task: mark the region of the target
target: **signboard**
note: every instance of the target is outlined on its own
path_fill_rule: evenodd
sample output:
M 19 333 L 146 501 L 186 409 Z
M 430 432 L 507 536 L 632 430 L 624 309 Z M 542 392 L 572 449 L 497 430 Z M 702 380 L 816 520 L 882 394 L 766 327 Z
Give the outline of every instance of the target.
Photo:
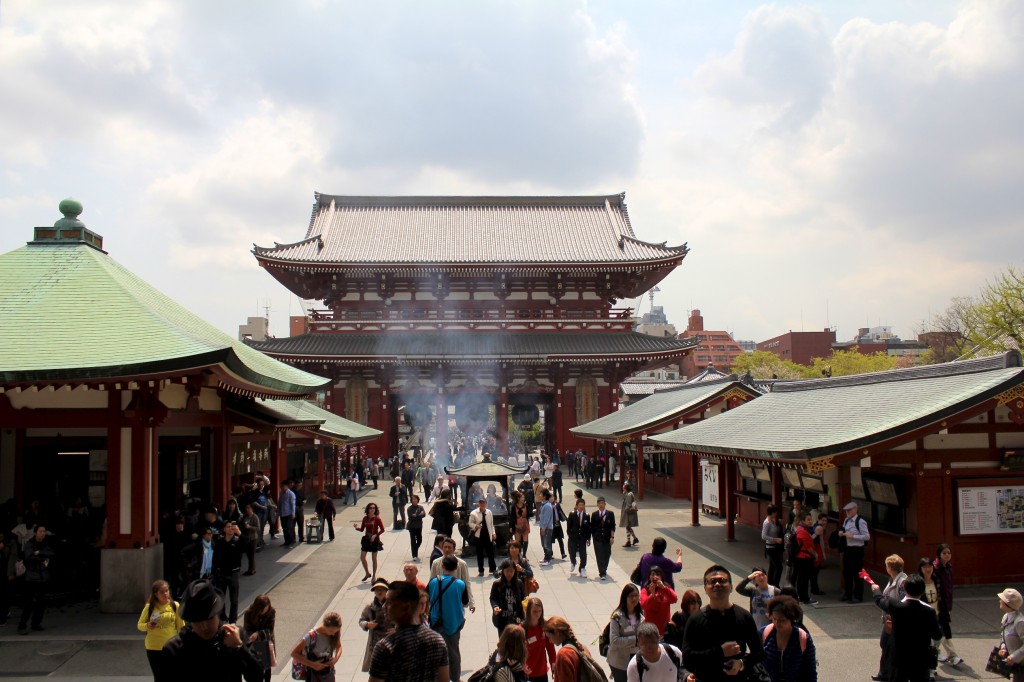
M 1007 533 L 1024 533 L 1024 487 L 992 487 L 959 487 L 959 525 L 960 533 L 965 535 Z
M 711 463 L 707 460 L 701 460 L 702 486 L 702 505 L 707 508 L 720 509 L 718 476 L 719 472 L 719 463 Z

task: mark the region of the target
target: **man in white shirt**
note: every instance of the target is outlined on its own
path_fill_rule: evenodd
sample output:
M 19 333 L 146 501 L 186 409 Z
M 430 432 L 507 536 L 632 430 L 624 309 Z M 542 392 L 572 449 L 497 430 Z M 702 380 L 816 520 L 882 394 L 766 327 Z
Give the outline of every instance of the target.
M 471 612 L 475 612 L 475 604 L 473 592 L 469 577 L 468 567 L 465 561 L 455 555 L 456 543 L 454 539 L 448 537 L 441 542 L 442 556 L 432 562 L 430 573 L 431 579 L 443 575 L 444 571 L 442 564 L 442 560 L 444 556 L 453 556 L 457 561 L 458 565 L 454 573 L 455 577 L 464 582 L 466 587 L 466 593 L 468 597 L 468 605 Z
M 486 498 L 482 497 L 477 500 L 477 508 L 469 515 L 468 526 L 470 531 L 475 540 L 475 548 L 478 560 L 479 576 L 484 576 L 484 557 L 488 559 L 490 575 L 496 573 L 496 566 L 494 544 L 497 540 L 496 530 L 494 524 L 493 514 L 486 506 L 487 502 Z
M 660 636 L 657 626 L 650 622 L 644 622 L 637 628 L 637 639 L 639 650 L 629 663 L 627 669 L 627 682 L 679 682 L 683 677 L 682 654 L 677 647 L 659 642 Z

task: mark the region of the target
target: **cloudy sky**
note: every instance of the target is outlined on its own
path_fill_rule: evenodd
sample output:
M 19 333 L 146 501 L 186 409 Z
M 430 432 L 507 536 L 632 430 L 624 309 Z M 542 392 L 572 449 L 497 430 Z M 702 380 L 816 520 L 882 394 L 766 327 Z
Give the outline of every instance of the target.
M 624 191 L 638 238 L 688 244 L 692 251 L 655 299 L 681 329 L 691 308 L 701 308 L 707 327 L 732 330 L 737 338 L 761 340 L 789 330 L 835 328 L 843 340 L 862 326 L 889 325 L 906 338 L 954 295 L 971 294 L 997 271 L 1022 260 L 1024 240 L 1024 4 L 1010 0 L 875 0 L 798 4 L 703 0 L 541 0 L 224 2 L 7 0 L 0 11 L 0 253 L 24 245 L 33 227 L 54 222 L 58 200 L 72 194 L 85 204 L 84 223 L 104 236 L 111 255 L 229 334 L 268 305 L 274 333 L 286 335 L 288 314 L 299 314 L 299 302 L 256 266 L 250 247 L 303 238 L 315 191 L 339 194 L 592 194 Z

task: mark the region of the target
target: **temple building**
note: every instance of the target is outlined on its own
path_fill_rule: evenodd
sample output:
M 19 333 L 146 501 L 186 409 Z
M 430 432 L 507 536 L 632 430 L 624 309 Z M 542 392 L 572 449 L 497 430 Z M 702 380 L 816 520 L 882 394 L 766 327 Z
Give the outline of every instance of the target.
M 393 197 L 316 195 L 311 218 L 301 241 L 253 249 L 258 263 L 298 297 L 323 303 L 308 314 L 305 334 L 250 343 L 274 358 L 331 379 L 326 396 L 327 409 L 385 432 L 380 440 L 367 446 L 371 455 L 390 455 L 402 447 L 434 447 L 444 459 L 448 445 L 479 435 L 502 455 L 509 449 L 508 423 L 531 427 L 544 420 L 543 444 L 549 453 L 593 445 L 568 430 L 618 409 L 619 384 L 637 371 L 678 363 L 695 342 L 635 333 L 632 309 L 617 306 L 620 300 L 638 297 L 668 276 L 685 259 L 688 247 L 644 242 L 635 235 L 622 195 L 505 197 Z M 452 418 L 458 433 L 448 433 Z
M 724 503 L 728 537 L 733 538 L 735 522 L 759 528 L 771 503 L 781 509 L 795 499 L 837 521 L 843 506 L 852 501 L 870 525 L 872 535 L 865 554 L 867 564 L 878 570 L 893 552 L 905 557 L 933 556 L 939 543 L 954 543 L 959 583 L 1016 583 L 1024 579 L 1018 552 L 1024 550 L 1024 373 L 1017 350 L 988 358 L 833 378 L 774 382 L 769 392 L 708 419 L 649 436 L 648 443 L 715 465 L 721 483 L 715 487 Z M 640 408 L 654 396 L 638 402 Z
M 328 380 L 266 357 L 190 313 L 107 255 L 103 238 L 80 222 L 81 203 L 68 198 L 59 204 L 63 216 L 52 226 L 36 227 L 27 245 L 0 256 L 0 314 L 5 336 L 0 348 L 0 500 L 4 500 L 3 518 L 19 517 L 25 533 L 38 523 L 60 538 L 52 579 L 66 598 L 92 598 L 98 588 L 102 611 L 136 613 L 155 579 L 165 576 L 161 516 L 184 508 L 186 500 L 223 507 L 233 487 L 252 481 L 257 470 L 270 476 L 275 485 L 290 477 L 316 491 L 336 483 L 340 447 L 377 438 L 380 432 L 331 414 L 308 400 L 324 388 Z

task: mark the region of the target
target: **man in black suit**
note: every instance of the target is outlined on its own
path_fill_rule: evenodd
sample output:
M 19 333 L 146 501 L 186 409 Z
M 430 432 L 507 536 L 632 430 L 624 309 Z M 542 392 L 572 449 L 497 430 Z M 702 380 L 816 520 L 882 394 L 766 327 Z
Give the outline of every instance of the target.
M 907 596 L 902 600 L 883 596 L 880 586 L 873 582 L 866 572 L 862 572 L 862 577 L 871 587 L 876 604 L 891 617 L 894 658 L 890 663 L 890 682 L 928 682 L 930 673 L 932 653 L 932 641 L 941 639 L 942 635 L 935 610 L 920 600 L 925 590 L 924 580 L 919 574 L 910 574 L 902 584 Z
M 614 512 L 606 509 L 606 502 L 604 497 L 598 497 L 597 502 L 598 510 L 591 515 L 590 524 L 593 539 L 595 556 L 597 561 L 600 580 L 607 580 L 607 570 L 611 554 L 611 547 L 614 542 L 616 523 Z
M 581 498 L 577 498 L 575 508 L 569 515 L 567 522 L 567 531 L 569 542 L 569 552 L 571 564 L 570 573 L 575 572 L 577 560 L 577 552 L 579 555 L 580 577 L 586 578 L 587 551 L 586 547 L 591 543 L 591 537 L 590 518 L 585 509 L 587 503 Z

